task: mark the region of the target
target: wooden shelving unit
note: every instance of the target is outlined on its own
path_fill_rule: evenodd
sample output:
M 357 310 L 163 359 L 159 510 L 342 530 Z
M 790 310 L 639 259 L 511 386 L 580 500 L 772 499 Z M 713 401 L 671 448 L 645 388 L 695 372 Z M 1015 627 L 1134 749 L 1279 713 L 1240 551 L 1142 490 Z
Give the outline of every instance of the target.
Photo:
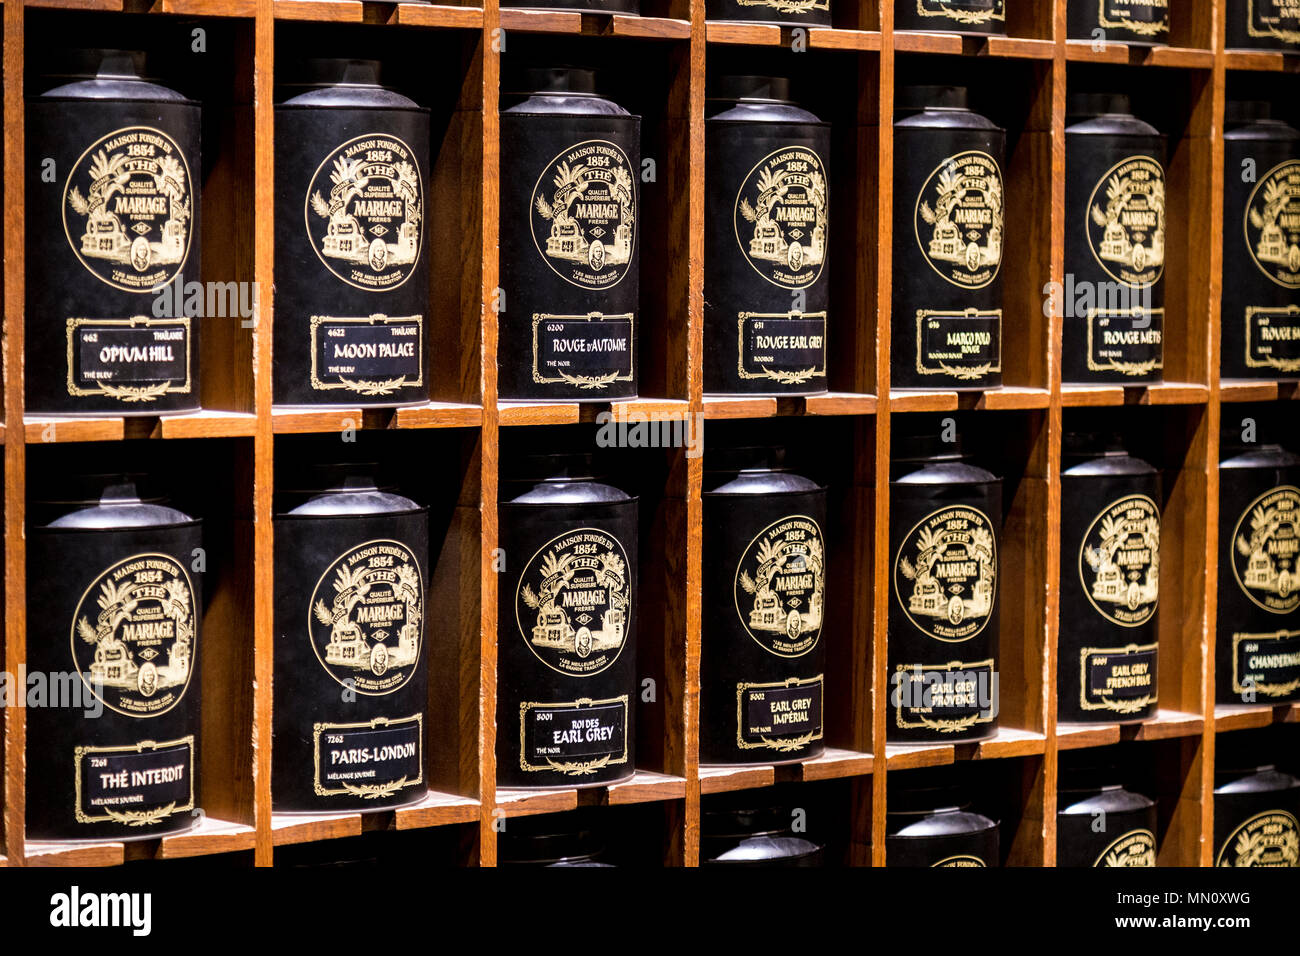
M 1223 403 L 1296 401 L 1294 383 L 1219 381 L 1218 360 L 1225 87 L 1231 71 L 1300 73 L 1300 57 L 1223 51 L 1225 0 L 1188 0 L 1175 5 L 1172 46 L 1157 50 L 1066 41 L 1066 0 L 1009 0 L 1009 37 L 984 39 L 893 31 L 893 0 L 836 0 L 833 29 L 705 23 L 703 0 L 646 0 L 646 17 L 500 10 L 500 6 L 325 0 L 7 0 L 3 3 L 4 422 L 22 424 L 4 443 L 4 672 L 25 670 L 26 503 L 46 456 L 66 446 L 142 439 L 187 461 L 229 470 L 232 567 L 204 621 L 202 823 L 184 836 L 90 846 L 45 845 L 24 839 L 24 709 L 3 708 L 0 865 L 100 865 L 243 852 L 259 866 L 274 865 L 277 849 L 385 830 L 458 829 L 458 863 L 493 866 L 503 819 L 569 810 L 662 812 L 663 863 L 698 864 L 702 797 L 781 784 L 845 789 L 853 862 L 883 866 L 889 774 L 948 764 L 1002 774 L 1014 795 L 1007 863 L 1053 866 L 1059 754 L 1143 740 L 1173 759 L 1175 794 L 1162 829 L 1161 864 L 1210 865 L 1216 736 L 1300 720 L 1300 705 L 1216 708 L 1213 703 L 1219 422 Z M 773 427 L 826 428 L 840 440 L 832 512 L 840 558 L 828 624 L 827 753 L 801 763 L 718 769 L 698 766 L 702 459 L 678 449 L 667 452 L 652 536 L 644 544 L 639 670 L 660 682 L 654 716 L 640 720 L 638 773 L 627 783 L 532 793 L 495 787 L 497 489 L 503 443 L 530 430 L 600 421 L 602 413 L 656 420 L 768 420 Z M 204 200 L 204 278 L 256 282 L 262 293 L 256 322 L 204 331 L 203 414 L 136 418 L 45 419 L 24 414 L 24 80 L 56 39 L 129 17 L 142 44 L 165 29 L 209 27 L 208 62 L 230 74 Z M 446 728 L 430 752 L 431 795 L 419 805 L 369 815 L 295 816 L 271 813 L 272 497 L 276 451 L 294 440 L 350 430 L 385 434 L 438 475 L 432 582 L 454 617 L 431 654 L 431 705 Z M 432 243 L 433 400 L 399 410 L 272 410 L 274 82 L 284 47 L 332 31 L 439 67 L 429 89 L 435 117 L 433 194 L 456 241 Z M 501 402 L 497 399 L 499 106 L 503 63 L 546 55 L 598 66 L 631 62 L 659 184 L 647 191 L 643 281 L 642 399 L 611 404 Z M 807 398 L 707 398 L 702 394 L 705 75 L 754 56 L 783 56 L 793 72 L 827 77 L 825 103 L 809 103 L 838 129 L 831 179 L 837 195 L 830 394 Z M 1004 545 L 1002 731 L 970 745 L 885 746 L 890 436 L 913 416 L 950 413 L 1006 443 L 1011 502 Z M 890 390 L 892 120 L 895 84 L 940 62 L 960 62 L 974 91 L 1007 96 L 1012 137 L 1007 190 L 1033 196 L 1008 213 L 1006 386 L 978 392 Z M 1100 70 L 1173 92 L 1165 383 L 1144 388 L 1061 386 L 1062 317 L 1043 312 L 1044 284 L 1063 281 L 1065 96 L 1077 70 Z M 1161 610 L 1160 713 L 1140 725 L 1057 726 L 1055 701 L 1062 430 L 1078 409 L 1128 407 L 1165 417 L 1170 471 Z

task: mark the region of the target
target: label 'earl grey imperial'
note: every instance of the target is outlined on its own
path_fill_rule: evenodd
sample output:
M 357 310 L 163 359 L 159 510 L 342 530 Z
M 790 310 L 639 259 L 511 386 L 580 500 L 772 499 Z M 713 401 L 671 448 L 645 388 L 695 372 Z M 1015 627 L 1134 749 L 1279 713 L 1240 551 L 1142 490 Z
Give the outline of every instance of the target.
M 373 61 L 323 60 L 310 63 L 310 89 L 276 105 L 276 296 L 274 402 L 280 405 L 398 405 L 426 400 L 429 392 L 427 347 L 429 331 L 428 247 L 429 113 L 405 97 L 378 86 L 379 65 Z
M 98 476 L 55 505 L 37 505 L 41 517 L 28 534 L 28 565 L 32 572 L 28 616 L 30 673 L 48 675 L 50 695 L 64 687 L 70 697 L 28 702 L 27 834 L 31 840 L 118 840 L 151 837 L 188 830 L 195 823 L 200 712 L 198 669 L 201 649 L 202 576 L 192 565 L 202 546 L 200 522 L 156 499 L 141 499 L 135 478 Z M 72 685 L 54 680 L 59 674 L 74 676 Z
M 142 80 L 135 65 L 144 55 L 100 50 L 95 75 L 51 89 L 27 102 L 26 139 L 30 173 L 27 186 L 26 407 L 31 412 L 128 415 L 193 410 L 199 407 L 199 316 L 184 314 L 180 292 L 186 280 L 199 280 L 200 106 L 171 89 Z M 54 170 L 55 182 L 45 181 L 42 170 Z

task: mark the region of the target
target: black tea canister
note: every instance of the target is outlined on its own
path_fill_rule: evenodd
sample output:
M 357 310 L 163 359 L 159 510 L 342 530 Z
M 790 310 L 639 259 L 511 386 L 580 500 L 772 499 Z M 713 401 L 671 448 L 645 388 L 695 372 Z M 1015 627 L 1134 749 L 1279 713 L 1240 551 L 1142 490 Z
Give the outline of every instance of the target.
M 1229 768 L 1217 772 L 1214 794 L 1214 866 L 1219 867 L 1300 867 L 1300 779 L 1279 770 L 1270 763 L 1253 767 Z
M 499 586 L 497 732 L 497 783 L 503 787 L 578 787 L 605 784 L 630 777 L 635 769 L 637 538 L 637 498 L 596 479 L 589 455 L 523 455 L 508 466 L 516 470 L 503 484 L 499 507 L 500 541 L 507 564 Z
M 1219 569 L 1217 590 L 1216 701 L 1225 704 L 1268 704 L 1300 701 L 1300 457 L 1276 444 L 1262 444 L 1250 448 L 1234 447 L 1226 430 L 1223 445 L 1226 457 L 1219 465 Z
M 1058 720 L 1064 722 L 1106 722 L 1142 720 L 1154 714 L 1157 704 L 1157 652 L 1160 563 L 1160 481 L 1156 468 L 1127 454 L 1118 440 L 1100 441 L 1096 435 L 1067 434 L 1062 485 L 1060 618 L 1058 664 Z
M 703 528 L 703 633 L 701 649 L 701 704 L 700 761 L 704 764 L 774 763 L 821 755 L 823 750 L 825 646 L 822 635 L 827 604 L 826 489 L 785 466 L 781 447 L 720 449 L 706 465 Z
M 1004 35 L 1006 31 L 1006 0 L 895 0 L 894 27 L 899 31 L 939 32 L 978 35 Z
M 1134 46 L 1168 44 L 1170 0 L 1071 0 L 1067 8 L 1067 35 L 1070 40 L 1122 43 Z
M 705 11 L 706 19 L 710 21 L 736 21 L 758 23 L 767 23 L 796 26 L 818 26 L 829 27 L 832 23 L 832 0 L 706 0 Z
M 639 279 L 640 119 L 595 92 L 595 74 L 583 69 L 534 69 L 524 75 L 525 98 L 501 112 L 501 282 L 506 304 L 500 316 L 499 391 L 501 399 L 600 401 L 636 396 Z
M 511 819 L 498 837 L 498 866 L 556 867 L 608 867 L 606 840 L 596 816 L 579 811 L 563 814 L 549 814 Z
M 430 332 L 428 262 L 429 113 L 410 99 L 380 86 L 376 60 L 309 60 L 301 70 L 306 89 L 275 106 L 275 244 L 274 403 L 287 406 L 336 405 L 392 406 L 426 401 L 429 393 L 427 346 Z
M 709 798 L 701 807 L 700 858 L 702 866 L 740 868 L 820 867 L 825 865 L 826 846 L 808 832 L 808 808 L 794 806 L 794 792 L 779 788 L 769 791 L 748 791 Z
M 1164 358 L 1164 272 L 1166 241 L 1165 139 L 1155 128 L 1131 115 L 1127 95 L 1071 94 L 1066 138 L 1065 316 L 1063 334 L 1062 375 L 1066 383 L 1140 384 L 1161 381 Z
M 443 729 L 427 727 L 428 687 L 426 629 L 428 586 L 428 516 L 425 507 L 376 483 L 376 467 L 366 462 L 307 467 L 278 491 L 274 524 L 275 608 L 272 804 L 276 812 L 302 813 L 379 810 L 418 801 L 426 795 L 426 742 L 443 738 Z
M 980 739 L 996 733 L 998 708 L 999 576 L 1002 499 L 1002 479 L 961 459 L 960 445 L 902 437 L 896 446 L 890 490 L 891 591 L 888 646 L 889 702 L 886 738 L 891 742 L 947 742 Z
M 31 840 L 83 841 L 136 839 L 182 832 L 195 825 L 198 800 L 202 575 L 193 569 L 202 547 L 201 523 L 152 495 L 142 498 L 143 476 L 86 476 L 55 501 L 39 502 L 33 511 L 28 543 L 28 673 L 47 675 L 51 686 L 71 687 L 72 698 L 55 706 L 30 706 L 27 711 L 27 838 Z M 54 679 L 67 674 L 74 684 Z
M 968 109 L 966 89 L 957 87 L 901 87 L 895 124 L 892 332 L 891 386 L 901 388 L 975 389 L 1000 386 L 1002 373 L 1002 277 L 1005 194 L 1003 171 L 1006 132 L 984 117 Z
M 722 78 L 715 87 L 714 112 L 706 121 L 705 345 L 704 390 L 710 394 L 811 394 L 825 391 L 829 293 L 829 126 L 791 101 L 788 80 L 782 77 L 735 76 Z
M 1221 364 L 1221 377 L 1283 379 L 1300 377 L 1300 132 L 1272 116 L 1268 101 L 1229 101 L 1225 139 L 1225 173 Z
M 1292 0 L 1227 0 L 1225 45 L 1226 49 L 1249 49 L 1272 50 L 1291 53 L 1300 52 L 1300 6 Z
M 1153 867 L 1157 865 L 1158 808 L 1154 800 L 1121 782 L 1127 771 L 1118 763 L 1090 753 L 1061 767 L 1057 817 L 1057 866 L 1074 868 Z
M 26 144 L 29 173 L 26 190 L 26 410 L 36 413 L 142 415 L 198 409 L 200 316 L 186 313 L 184 285 L 200 278 L 199 225 L 201 183 L 200 106 L 174 90 L 140 78 L 144 54 L 104 50 L 90 55 L 98 63 L 92 75 L 52 88 L 26 103 Z M 44 181 L 45 169 L 53 169 L 56 182 Z
M 886 816 L 886 865 L 890 867 L 934 868 L 982 868 L 1000 866 L 998 823 L 973 809 L 966 790 L 940 775 L 924 775 L 915 783 L 891 788 Z

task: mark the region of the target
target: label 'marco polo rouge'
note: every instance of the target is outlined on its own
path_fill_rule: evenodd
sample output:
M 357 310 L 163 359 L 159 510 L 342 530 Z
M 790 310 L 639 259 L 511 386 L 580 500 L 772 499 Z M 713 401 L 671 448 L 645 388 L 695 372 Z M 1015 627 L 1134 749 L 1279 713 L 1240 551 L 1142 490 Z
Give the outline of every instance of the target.
M 1300 780 L 1269 765 L 1262 765 L 1255 768 L 1217 772 L 1214 796 L 1214 865 L 1228 867 L 1300 867 Z
M 1233 455 L 1220 463 L 1218 614 L 1216 649 L 1216 701 L 1223 703 L 1281 703 L 1300 699 L 1300 457 L 1276 445 L 1264 445 Z
M 1062 565 L 1058 681 L 1058 720 L 1070 722 L 1111 722 L 1143 719 L 1155 712 L 1157 701 L 1157 649 L 1160 564 L 1160 478 L 1153 466 L 1129 456 L 1117 445 L 1104 449 L 1083 435 L 1066 436 L 1071 459 L 1062 475 Z
M 1071 94 L 1070 124 L 1066 130 L 1066 216 L 1065 271 L 1072 281 L 1064 303 L 1063 378 L 1068 383 L 1145 383 L 1162 379 L 1164 314 L 1163 282 L 1166 244 L 1165 141 L 1155 128 L 1130 115 L 1127 95 Z
M 787 79 L 764 77 L 725 77 L 718 83 L 716 104 L 722 109 L 706 121 L 707 204 L 705 254 L 705 392 L 715 393 L 804 394 L 826 390 L 829 285 L 829 126 L 790 102 Z
M 191 410 L 199 407 L 199 317 L 183 314 L 183 296 L 159 293 L 199 278 L 200 108 L 177 92 L 141 79 L 135 65 L 144 55 L 103 50 L 95 75 L 56 87 L 28 101 L 26 112 L 27 169 L 26 408 L 32 412 L 129 415 Z
M 1131 45 L 1163 45 L 1168 43 L 1170 0 L 1074 0 L 1068 6 L 1068 35 L 1070 39 L 1094 41 L 1099 39 Z
M 966 109 L 966 89 L 950 87 L 903 87 L 899 93 L 899 120 L 895 121 L 893 337 L 891 384 L 903 388 L 986 388 L 1002 384 L 1002 267 L 1005 197 L 1002 171 L 1006 133 L 987 119 Z
M 501 545 L 509 563 L 499 589 L 497 748 L 498 784 L 505 787 L 581 787 L 625 779 L 634 773 L 636 667 L 637 499 L 592 478 L 589 459 L 579 456 L 531 456 L 519 460 L 520 478 L 505 482 L 499 508 Z
M 524 81 L 530 92 L 523 101 L 501 112 L 501 280 L 507 303 L 500 320 L 499 391 L 503 399 L 603 401 L 636 396 L 639 283 L 640 118 L 594 93 L 595 77 L 588 69 L 529 70 Z
M 827 559 L 825 535 L 826 491 L 817 483 L 783 468 L 781 448 L 720 450 L 706 477 L 704 532 L 704 632 L 701 655 L 701 725 L 700 758 L 702 763 L 770 763 L 819 755 L 823 749 L 825 648 L 822 635 L 826 605 Z
M 895 0 L 894 26 L 896 30 L 952 33 L 982 35 L 1002 35 L 1006 33 L 1006 0 Z
M 1227 0 L 1226 49 L 1267 49 L 1295 52 L 1300 50 L 1300 4 L 1293 0 Z
M 428 219 L 429 145 L 429 112 L 403 96 L 378 86 L 379 63 L 359 60 L 315 60 L 305 69 L 307 90 L 276 106 L 276 263 L 276 296 L 274 402 L 281 405 L 396 405 L 424 401 L 428 395 Z
M 369 811 L 419 801 L 427 792 L 425 742 L 445 737 L 445 728 L 427 727 L 428 512 L 411 500 L 375 485 L 373 464 L 313 468 L 297 488 L 281 489 L 275 519 L 275 615 L 272 801 L 276 812 Z
M 706 0 L 706 20 L 754 22 L 814 26 L 830 26 L 832 21 L 832 4 L 836 0 Z
M 1225 168 L 1234 172 L 1225 177 L 1221 373 L 1225 378 L 1300 378 L 1300 132 L 1270 116 L 1271 105 L 1264 101 L 1232 101 L 1228 107 L 1228 130 L 1225 134 Z M 1246 169 L 1255 169 L 1255 176 L 1246 176 Z
M 203 577 L 192 568 L 202 543 L 200 522 L 154 498 L 141 500 L 134 478 L 97 476 L 80 482 L 81 488 L 54 505 L 37 504 L 28 541 L 28 672 L 47 675 L 49 698 L 38 706 L 28 695 L 27 834 L 33 840 L 131 839 L 184 831 L 193 826 L 198 790 L 200 700 L 198 674 Z
M 983 738 L 996 732 L 997 717 L 999 542 L 1001 531 L 1001 478 L 960 460 L 960 450 L 924 449 L 924 441 L 901 439 L 900 445 L 911 448 L 901 456 L 896 448 L 891 485 L 891 591 L 888 652 L 889 685 L 887 739 L 902 742 L 960 741 Z

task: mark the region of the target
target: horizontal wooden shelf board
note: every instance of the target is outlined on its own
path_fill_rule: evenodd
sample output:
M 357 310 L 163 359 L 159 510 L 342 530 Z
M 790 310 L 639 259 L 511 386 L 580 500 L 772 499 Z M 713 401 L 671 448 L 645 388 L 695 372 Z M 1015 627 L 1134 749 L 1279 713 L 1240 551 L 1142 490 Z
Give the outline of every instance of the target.
M 1209 386 L 1196 383 L 1163 382 L 1135 386 L 1112 385 L 1062 384 L 1062 404 L 1066 407 L 1091 407 L 1133 405 L 1196 405 L 1208 403 L 1210 394 Z
M 254 826 L 205 817 L 196 828 L 186 833 L 160 838 L 155 856 L 161 859 L 175 859 L 254 849 L 255 841 L 255 830 Z M 132 844 L 128 844 L 127 848 L 129 857 Z
M 501 8 L 500 13 L 501 27 L 508 31 L 596 36 L 615 36 L 648 39 L 686 40 L 690 37 L 691 26 L 688 20 L 615 14 L 589 13 L 574 11 L 531 10 L 510 8 Z
M 118 866 L 125 862 L 124 844 L 120 842 L 93 844 L 75 844 L 29 841 L 25 845 L 25 863 L 29 866 L 86 867 L 101 867 Z
M 682 420 L 689 412 L 689 403 L 683 400 L 643 398 L 609 402 L 580 403 L 574 402 L 500 402 L 498 406 L 499 424 L 503 426 L 556 425 L 598 421 L 601 413 L 611 413 L 614 421 L 625 421 L 632 424 L 638 421 L 666 421 Z
M 615 806 L 684 799 L 686 794 L 686 778 L 638 769 L 630 779 L 605 786 L 546 790 L 502 789 L 497 791 L 496 807 L 507 817 L 531 815 L 569 810 L 581 806 Z
M 700 766 L 699 774 L 702 794 L 709 794 L 761 788 L 784 782 L 808 782 L 868 775 L 874 771 L 874 759 L 871 754 L 827 746 L 822 755 L 794 762 L 774 764 L 723 766 Z
M 578 805 L 578 789 L 564 789 L 544 790 L 498 789 L 496 793 L 496 804 L 495 813 L 508 817 L 516 817 L 574 810 Z
M 1233 379 L 1220 381 L 1219 391 L 1221 402 L 1264 402 L 1278 400 L 1294 400 L 1300 396 L 1300 383 L 1292 381 L 1242 380 Z
M 1047 409 L 1050 404 L 1050 389 L 1020 386 L 1003 386 L 984 390 L 959 391 L 951 390 L 891 389 L 889 399 L 891 412 L 940 412 L 964 409 L 1003 410 L 1034 409 Z
M 356 0 L 274 0 L 274 15 L 276 19 L 300 21 L 381 24 L 472 29 L 482 29 L 484 16 L 482 7 L 437 4 L 376 2 Z
M 393 812 L 395 828 L 399 830 L 418 829 L 453 824 L 471 823 L 479 819 L 481 812 L 481 804 L 479 799 L 431 791 L 424 800 L 411 806 L 396 808 Z
M 250 437 L 255 433 L 257 419 L 254 414 L 219 410 L 202 410 L 197 412 L 168 414 L 157 416 L 104 417 L 96 418 L 25 416 L 24 421 L 25 440 L 29 444 L 157 438 L 168 439 Z
M 875 395 L 862 393 L 828 392 L 819 395 L 803 396 L 704 396 L 703 401 L 703 414 L 706 419 L 737 419 L 811 415 L 818 416 L 873 415 L 879 406 Z
M 965 36 L 957 34 L 908 31 L 896 31 L 894 35 L 895 50 L 899 52 L 1037 59 L 1051 59 L 1054 55 L 1055 44 L 1052 40 L 1007 36 Z
M 362 813 L 310 814 L 295 814 L 273 813 L 271 822 L 272 838 L 276 846 L 355 836 L 362 834 Z M 378 811 L 383 813 L 392 811 Z
M 1070 750 L 1108 746 L 1118 743 L 1121 738 L 1120 724 L 1058 724 L 1056 730 L 1056 742 L 1059 750 Z
M 275 408 L 272 414 L 273 430 L 275 434 L 292 434 L 340 432 L 348 428 L 374 430 L 413 428 L 441 428 L 478 427 L 482 425 L 483 411 L 479 405 L 445 402 L 429 402 L 416 405 L 397 408 L 326 407 L 318 408 Z
M 1000 727 L 994 736 L 985 740 L 952 744 L 955 760 L 994 759 L 1039 755 L 1044 754 L 1046 747 L 1046 736 L 1041 733 L 1008 727 Z
M 1265 727 L 1273 723 L 1291 723 L 1300 721 L 1300 704 L 1266 704 L 1236 705 L 1215 704 L 1214 713 L 1214 728 L 1216 733 Z
M 256 10 L 256 0 L 23 0 L 23 6 L 30 9 L 48 9 L 70 11 L 149 13 L 183 16 L 241 18 L 254 18 Z
M 955 761 L 955 744 L 889 744 L 886 749 L 886 765 L 888 771 L 947 765 Z
M 775 46 L 782 45 L 782 28 L 778 25 L 711 21 L 706 23 L 706 43 L 721 44 L 734 44 Z
M 701 795 L 761 788 L 773 785 L 776 780 L 774 765 L 763 765 L 733 766 L 700 766 L 699 773 Z
M 1199 714 L 1159 708 L 1156 714 L 1144 721 L 1130 723 L 1106 722 L 1093 724 L 1075 723 L 1061 723 L 1057 725 L 1056 736 L 1058 749 L 1065 750 L 1107 746 L 1126 740 L 1148 741 L 1200 735 L 1204 728 L 1204 718 Z
M 1276 51 L 1227 50 L 1225 54 L 1225 64 L 1227 69 L 1240 70 L 1281 72 L 1300 72 L 1300 56 Z
M 1214 52 L 1208 49 L 1165 46 L 1147 46 L 1114 42 L 1096 46 L 1092 40 L 1066 40 L 1066 60 L 1073 62 L 1144 65 L 1194 69 L 1212 69 L 1214 62 Z

